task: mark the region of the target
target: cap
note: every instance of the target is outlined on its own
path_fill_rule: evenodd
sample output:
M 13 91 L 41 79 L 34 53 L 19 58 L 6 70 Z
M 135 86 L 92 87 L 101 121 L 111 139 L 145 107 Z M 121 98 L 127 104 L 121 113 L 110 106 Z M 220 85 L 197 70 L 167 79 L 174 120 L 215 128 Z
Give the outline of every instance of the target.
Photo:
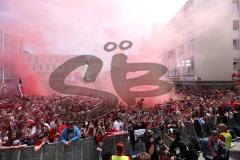
M 49 131 L 50 129 L 50 128 L 49 124 L 45 123 L 44 122 L 44 126 L 48 128 Z
M 69 125 L 75 124 L 75 122 L 74 121 L 70 121 L 66 124 Z
M 28 126 L 31 127 L 35 125 L 35 122 L 33 120 L 29 119 L 27 123 Z
M 18 140 L 14 140 L 13 143 L 13 145 L 19 145 L 20 143 L 20 141 Z

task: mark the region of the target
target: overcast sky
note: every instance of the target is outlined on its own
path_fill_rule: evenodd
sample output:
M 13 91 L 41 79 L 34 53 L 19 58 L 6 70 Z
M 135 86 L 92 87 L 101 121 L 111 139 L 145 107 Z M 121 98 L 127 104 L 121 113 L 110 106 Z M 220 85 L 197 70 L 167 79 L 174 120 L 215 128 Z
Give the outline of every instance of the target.
M 132 40 L 135 44 L 139 44 L 143 38 L 148 38 L 151 32 L 151 28 L 154 23 L 159 23 L 164 24 L 182 7 L 187 0 L 0 0 L 0 27 L 8 31 L 15 31 L 23 35 L 29 44 L 28 46 L 33 46 L 37 52 L 53 52 L 78 54 L 79 51 L 98 52 L 102 49 L 102 45 L 108 41 L 114 41 L 118 42 L 125 39 Z

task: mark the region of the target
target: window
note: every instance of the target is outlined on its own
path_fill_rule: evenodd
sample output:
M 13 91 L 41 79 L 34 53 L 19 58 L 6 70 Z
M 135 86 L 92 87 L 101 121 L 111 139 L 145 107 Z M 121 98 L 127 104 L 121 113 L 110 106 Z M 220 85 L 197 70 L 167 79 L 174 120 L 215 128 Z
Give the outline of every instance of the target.
M 194 75 L 194 64 L 195 66 L 194 61 L 194 56 L 190 57 L 189 59 L 191 63 L 191 66 L 189 66 L 188 71 L 188 75 Z
M 239 12 L 239 0 L 235 0 L 231 1 L 233 2 L 233 11 L 235 11 Z
M 239 49 L 239 39 L 234 39 L 233 42 L 233 48 L 235 49 Z
M 233 67 L 234 71 L 240 71 L 240 59 L 233 59 Z
M 233 23 L 233 30 L 239 30 L 239 20 L 234 20 Z

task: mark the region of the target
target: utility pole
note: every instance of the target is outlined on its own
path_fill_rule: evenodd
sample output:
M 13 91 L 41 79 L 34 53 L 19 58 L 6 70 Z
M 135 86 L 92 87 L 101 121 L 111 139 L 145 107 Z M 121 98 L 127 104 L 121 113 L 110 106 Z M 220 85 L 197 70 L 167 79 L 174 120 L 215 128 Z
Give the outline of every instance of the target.
M 239 17 L 238 22 L 238 26 L 239 38 L 239 42 L 238 40 L 239 44 L 238 45 L 240 46 L 240 0 L 238 0 L 237 3 L 238 7 L 237 5 L 238 11 L 238 19 Z M 238 64 L 237 67 L 237 71 L 238 71 L 237 75 L 239 75 L 240 71 L 240 47 L 237 49 L 239 49 L 238 63 L 236 64 Z M 236 78 L 239 79 L 240 77 Z
M 3 67 L 5 67 L 4 63 L 5 63 L 4 59 L 5 51 L 5 41 L 4 43 L 5 39 L 4 30 L 2 30 L 2 84 L 6 83 L 5 82 L 5 68 Z

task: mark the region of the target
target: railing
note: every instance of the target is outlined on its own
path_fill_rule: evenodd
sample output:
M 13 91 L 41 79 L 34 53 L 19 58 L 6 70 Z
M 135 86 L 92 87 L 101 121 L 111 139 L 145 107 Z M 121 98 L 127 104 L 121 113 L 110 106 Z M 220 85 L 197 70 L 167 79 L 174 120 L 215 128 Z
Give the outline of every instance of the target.
M 19 149 L 6 149 L 0 150 L 0 160 L 66 160 L 97 160 L 98 156 L 96 150 L 96 145 L 92 137 L 88 139 L 82 139 L 78 142 L 74 143 L 70 146 L 64 146 L 64 145 L 60 143 L 50 144 L 46 144 L 38 151 L 34 151 L 34 147 L 26 147 Z
M 99 153 L 96 149 L 97 147 L 94 138 L 89 138 L 85 139 L 81 139 L 80 141 L 76 142 L 69 146 L 64 146 L 64 145 L 60 143 L 48 144 L 43 145 L 43 147 L 38 151 L 34 151 L 34 147 L 26 147 L 15 149 L 17 148 L 5 149 L 1 149 L 0 152 L 0 160 L 98 160 L 101 155 L 99 155 Z M 102 153 L 103 159 L 107 159 L 112 155 L 116 153 L 116 149 L 115 147 L 118 142 L 124 142 L 125 146 L 125 154 L 130 156 L 131 154 L 131 150 L 130 145 L 128 139 L 128 134 L 118 134 L 120 135 L 111 136 L 107 137 L 104 141 L 104 146 L 103 144 L 104 149 Z
M 130 141 L 129 134 L 119 134 L 114 136 L 110 136 L 104 139 L 103 147 L 103 151 L 100 156 L 99 153 L 96 149 L 97 147 L 94 138 L 82 139 L 78 142 L 73 143 L 71 146 L 65 146 L 60 143 L 50 144 L 46 144 L 38 151 L 34 151 L 34 147 L 29 147 L 5 149 L 0 149 L 0 160 L 97 160 L 102 156 L 102 160 L 109 160 L 110 156 L 116 153 L 116 149 L 115 147 L 118 142 L 124 142 L 125 146 L 125 154 L 130 156 L 145 151 L 145 146 L 144 142 L 141 138 L 135 143 L 135 147 L 133 149 L 133 145 Z M 227 125 L 234 139 L 237 140 L 240 135 L 240 114 L 234 114 L 232 119 L 225 117 L 216 116 L 207 118 L 205 118 L 205 124 L 198 124 L 197 120 L 195 123 L 189 122 L 184 122 L 184 125 L 180 128 L 181 136 L 186 143 L 190 142 L 196 146 L 196 148 L 200 150 L 201 139 L 209 136 L 211 128 L 216 128 L 219 123 L 223 123 Z M 165 135 L 169 130 L 165 127 L 156 128 L 151 130 L 158 136 L 169 146 L 171 142 Z

